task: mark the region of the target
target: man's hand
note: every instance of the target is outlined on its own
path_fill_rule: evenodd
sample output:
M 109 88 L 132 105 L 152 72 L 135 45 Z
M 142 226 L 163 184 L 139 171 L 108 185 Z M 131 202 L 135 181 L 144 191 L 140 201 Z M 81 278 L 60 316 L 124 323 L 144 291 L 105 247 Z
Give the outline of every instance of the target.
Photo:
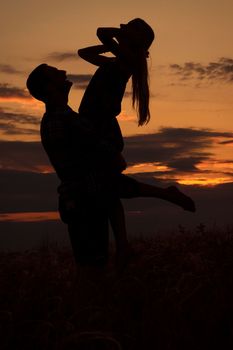
M 109 172 L 114 174 L 118 174 L 122 173 L 127 167 L 127 164 L 124 158 L 120 152 L 118 153 L 112 153 L 107 155 L 107 157 L 105 153 L 105 157 L 101 158 L 98 157 L 98 153 L 97 156 L 97 158 L 95 160 L 95 166 L 97 166 L 97 169 L 104 171 L 107 173 Z

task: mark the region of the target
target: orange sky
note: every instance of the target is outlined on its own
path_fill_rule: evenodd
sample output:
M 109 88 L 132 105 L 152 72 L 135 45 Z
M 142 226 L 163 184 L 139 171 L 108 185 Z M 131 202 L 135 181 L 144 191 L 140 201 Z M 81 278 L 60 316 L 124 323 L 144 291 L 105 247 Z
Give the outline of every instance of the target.
M 124 137 L 128 136 L 159 133 L 162 128 L 181 130 L 208 131 L 211 137 L 203 141 L 201 153 L 209 151 L 211 155 L 203 157 L 196 165 L 195 171 L 177 171 L 172 174 L 168 164 L 163 160 L 156 159 L 142 163 L 141 159 L 128 169 L 128 173 L 149 172 L 155 174 L 160 171 L 160 179 L 168 178 L 181 184 L 215 185 L 220 183 L 233 182 L 232 148 L 233 130 L 233 47 L 232 43 L 233 23 L 232 19 L 233 7 L 233 0 L 197 0 L 192 2 L 185 0 L 132 1 L 120 0 L 115 3 L 105 0 L 86 2 L 71 0 L 65 1 L 57 0 L 34 2 L 23 0 L 19 2 L 4 2 L 1 6 L 0 21 L 3 34 L 0 39 L 1 48 L 0 69 L 1 78 L 0 83 L 0 141 L 39 141 L 39 122 L 44 110 L 43 104 L 28 97 L 25 85 L 26 77 L 35 66 L 43 62 L 65 69 L 68 74 L 92 74 L 96 68 L 74 56 L 78 48 L 99 43 L 95 34 L 98 26 L 117 26 L 135 17 L 142 17 L 154 28 L 156 39 L 151 48 L 149 62 L 151 98 L 151 121 L 147 126 L 138 128 L 135 112 L 131 107 L 130 98 L 126 96 L 122 104 L 122 112 L 119 119 Z M 79 85 L 71 90 L 70 104 L 76 111 L 84 90 Z M 48 171 L 48 164 L 34 164 L 32 159 L 31 170 L 41 172 Z M 172 142 L 167 139 L 163 149 L 179 145 L 178 139 Z M 69 53 L 71 58 L 60 60 L 58 56 L 64 53 Z M 4 162 L 0 163 L 0 169 L 8 168 Z M 27 122 L 23 123 L 23 116 L 30 116 Z M 193 157 L 194 153 L 187 153 L 184 158 Z M 19 121 L 12 115 L 21 116 Z M 30 169 L 30 162 L 28 164 L 24 169 Z M 223 134 L 215 137 L 214 132 Z

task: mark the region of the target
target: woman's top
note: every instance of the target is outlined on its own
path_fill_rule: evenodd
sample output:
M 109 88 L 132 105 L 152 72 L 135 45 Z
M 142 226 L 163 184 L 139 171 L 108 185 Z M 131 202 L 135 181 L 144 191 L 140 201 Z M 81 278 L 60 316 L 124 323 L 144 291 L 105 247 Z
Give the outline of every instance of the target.
M 100 138 L 114 147 L 120 152 L 122 152 L 124 144 L 123 139 L 118 122 L 116 118 L 121 113 L 121 103 L 123 98 L 127 83 L 131 75 L 123 69 L 118 61 L 114 59 L 104 64 L 97 69 L 87 87 L 80 104 L 79 111 L 83 118 L 86 118 L 91 121 L 100 134 Z

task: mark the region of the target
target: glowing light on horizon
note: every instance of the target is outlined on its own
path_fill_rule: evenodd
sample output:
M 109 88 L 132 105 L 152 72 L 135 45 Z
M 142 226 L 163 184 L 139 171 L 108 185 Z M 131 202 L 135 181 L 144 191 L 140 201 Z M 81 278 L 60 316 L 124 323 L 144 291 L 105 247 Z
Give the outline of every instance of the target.
M 216 186 L 221 184 L 233 182 L 233 175 L 228 175 L 233 168 L 233 162 L 215 161 L 211 161 L 202 162 L 196 165 L 197 171 L 194 173 L 178 173 L 176 174 L 172 173 L 172 169 L 167 166 L 162 164 L 158 162 L 154 163 L 146 163 L 136 164 L 126 169 L 125 174 L 149 173 L 160 172 L 159 176 L 161 180 L 170 181 L 174 181 L 180 184 L 187 185 L 212 186 Z M 156 176 L 152 176 L 156 178 Z
M 49 212 L 32 212 L 12 213 L 8 213 L 0 214 L 0 222 L 34 222 L 51 221 L 55 221 L 59 219 L 59 213 L 56 211 L 53 211 Z
M 35 167 L 30 167 L 30 165 L 26 166 L 4 166 L 0 164 L 0 169 L 16 171 L 28 172 L 40 174 L 50 174 L 55 173 L 54 169 L 49 165 L 39 165 Z
M 199 178 L 192 178 L 188 177 L 190 178 L 176 179 L 177 183 L 184 185 L 196 185 L 209 187 L 212 186 L 216 186 L 222 184 L 233 182 L 233 179 L 230 177 L 226 177 L 206 178 L 201 177 Z
M 154 162 L 156 163 L 144 163 L 136 164 L 132 166 L 130 166 L 125 170 L 125 174 L 133 174 L 147 172 L 169 172 L 171 169 L 169 167 L 158 162 Z
M 50 174 L 55 172 L 52 166 L 48 165 L 40 165 L 38 166 L 37 167 L 36 172 L 38 172 L 42 174 Z
M 51 221 L 55 221 L 59 220 L 60 222 L 60 216 L 58 212 L 56 211 L 53 211 L 49 212 L 26 212 L 8 213 L 0 214 L 0 222 L 23 223 L 38 222 Z M 142 210 L 130 210 L 126 212 L 128 216 L 137 216 L 142 214 Z

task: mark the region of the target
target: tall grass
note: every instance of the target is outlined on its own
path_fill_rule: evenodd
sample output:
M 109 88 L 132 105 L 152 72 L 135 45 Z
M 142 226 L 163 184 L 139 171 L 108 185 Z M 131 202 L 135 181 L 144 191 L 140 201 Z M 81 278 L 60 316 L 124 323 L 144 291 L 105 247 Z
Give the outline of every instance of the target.
M 68 248 L 47 244 L 31 251 L 0 253 L 0 346 L 1 350 L 18 349 L 90 350 L 97 349 L 127 350 L 148 349 L 171 350 L 233 349 L 233 230 L 207 230 L 204 225 L 199 225 L 195 232 L 189 232 L 180 226 L 180 231 L 165 236 L 157 235 L 152 239 L 138 239 L 132 242 L 135 253 L 129 264 L 121 274 L 115 274 L 113 251 L 111 247 L 109 265 L 105 271 L 96 271 L 91 274 L 76 267 L 71 252 Z

